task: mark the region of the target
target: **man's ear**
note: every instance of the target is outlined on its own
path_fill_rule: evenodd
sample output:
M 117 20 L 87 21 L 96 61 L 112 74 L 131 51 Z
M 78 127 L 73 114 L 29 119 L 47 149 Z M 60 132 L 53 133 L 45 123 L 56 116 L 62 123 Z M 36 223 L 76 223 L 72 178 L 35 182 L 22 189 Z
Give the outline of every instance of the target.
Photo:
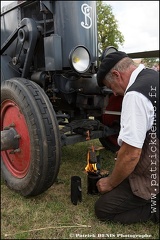
M 118 80 L 119 83 L 121 79 L 121 77 L 120 73 L 116 70 L 113 69 L 112 72 L 111 72 L 114 78 L 114 79 Z

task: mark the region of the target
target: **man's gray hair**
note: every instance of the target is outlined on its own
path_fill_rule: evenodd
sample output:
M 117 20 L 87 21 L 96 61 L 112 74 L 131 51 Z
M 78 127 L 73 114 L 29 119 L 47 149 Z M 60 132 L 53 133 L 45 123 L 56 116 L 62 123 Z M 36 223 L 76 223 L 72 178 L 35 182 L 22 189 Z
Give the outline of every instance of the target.
M 124 58 L 115 65 L 109 72 L 110 73 L 107 73 L 104 79 L 106 81 L 111 82 L 113 79 L 111 71 L 114 70 L 116 70 L 120 72 L 123 72 L 127 70 L 132 66 L 136 66 L 135 62 L 130 58 L 128 57 L 126 57 Z

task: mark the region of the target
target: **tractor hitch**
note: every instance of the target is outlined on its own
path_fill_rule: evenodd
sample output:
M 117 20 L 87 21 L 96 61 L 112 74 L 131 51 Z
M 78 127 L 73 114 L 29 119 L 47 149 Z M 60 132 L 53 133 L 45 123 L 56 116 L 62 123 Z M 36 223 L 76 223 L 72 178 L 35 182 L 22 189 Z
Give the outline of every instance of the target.
M 19 141 L 20 135 L 17 134 L 16 130 L 12 127 L 10 128 L 9 126 L 7 129 L 7 127 L 2 131 L 1 132 L 1 151 L 10 150 L 17 151 L 15 150 L 19 149 Z

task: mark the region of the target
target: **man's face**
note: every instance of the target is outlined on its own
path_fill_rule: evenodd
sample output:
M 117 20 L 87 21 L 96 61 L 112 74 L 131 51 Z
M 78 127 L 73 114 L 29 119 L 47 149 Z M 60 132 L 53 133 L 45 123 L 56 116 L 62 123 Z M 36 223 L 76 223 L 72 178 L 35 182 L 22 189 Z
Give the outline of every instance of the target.
M 119 95 L 124 96 L 124 92 L 125 92 L 120 85 L 118 80 L 116 79 L 114 79 L 110 82 L 109 82 L 105 80 L 104 81 L 105 86 L 110 89 L 112 90 L 114 95 L 117 96 Z

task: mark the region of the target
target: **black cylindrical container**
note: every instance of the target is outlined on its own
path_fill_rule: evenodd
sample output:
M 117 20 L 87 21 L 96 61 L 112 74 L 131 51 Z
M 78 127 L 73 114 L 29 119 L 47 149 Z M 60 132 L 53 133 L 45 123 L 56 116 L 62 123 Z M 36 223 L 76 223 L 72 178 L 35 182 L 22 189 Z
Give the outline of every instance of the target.
M 71 179 L 71 202 L 75 205 L 77 205 L 78 201 L 80 202 L 82 201 L 82 197 L 81 184 L 81 178 L 78 176 L 72 176 Z
M 99 193 L 99 192 L 96 185 L 97 181 L 103 176 L 96 174 L 92 174 L 88 173 L 87 182 L 87 193 L 90 194 L 95 195 Z

